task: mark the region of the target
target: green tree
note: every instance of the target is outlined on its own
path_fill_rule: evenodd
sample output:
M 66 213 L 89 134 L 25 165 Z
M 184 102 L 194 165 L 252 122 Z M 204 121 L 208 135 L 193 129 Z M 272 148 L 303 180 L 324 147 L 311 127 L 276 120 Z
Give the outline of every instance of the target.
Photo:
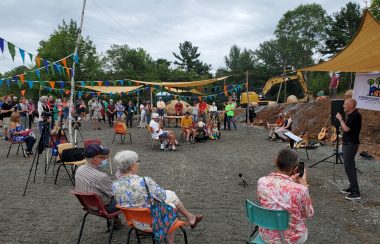
M 276 28 L 275 32 L 281 51 L 285 53 L 288 58 L 284 58 L 287 65 L 293 64 L 298 67 L 312 64 L 312 56 L 321 45 L 325 39 L 325 27 L 329 21 L 325 10 L 318 4 L 306 4 L 304 5 L 300 5 L 296 8 L 285 13 L 283 17 L 280 20 Z M 292 59 L 297 56 L 296 60 Z
M 246 71 L 253 70 L 255 66 L 255 59 L 253 51 L 250 50 L 245 48 L 242 51 L 237 45 L 233 45 L 230 49 L 229 55 L 224 57 L 227 69 L 229 71 L 232 73 L 242 73 Z
M 372 0 L 370 5 L 369 10 L 376 20 L 380 21 L 380 0 Z
M 155 69 L 156 64 L 150 55 L 144 49 L 140 48 L 131 48 L 127 45 L 112 45 L 110 49 L 105 52 L 104 63 L 105 63 L 104 67 L 109 72 L 107 73 L 116 76 L 114 77 L 123 78 L 129 78 L 142 79 L 151 76 Z
M 176 65 L 181 69 L 182 69 L 189 73 L 190 72 L 194 70 L 196 66 L 199 61 L 198 59 L 200 55 L 200 53 L 198 53 L 198 48 L 197 46 L 193 46 L 191 42 L 189 41 L 185 41 L 184 43 L 180 43 L 179 46 L 179 54 L 173 52 L 174 57 L 177 59 L 174 63 Z
M 75 49 L 76 40 L 78 35 L 79 31 L 77 24 L 74 20 L 70 20 L 69 24 L 63 21 L 62 25 L 58 25 L 58 28 L 51 34 L 47 40 L 40 41 L 40 46 L 38 49 L 39 56 L 51 61 L 56 61 L 73 53 Z M 95 79 L 101 72 L 101 65 L 100 60 L 96 52 L 95 46 L 91 40 L 87 37 L 85 38 L 81 37 L 81 41 L 78 50 L 79 60 L 79 64 L 76 69 L 76 79 L 88 80 L 89 79 Z M 72 65 L 72 58 L 67 59 L 67 64 L 70 68 Z M 63 77 L 56 77 L 57 79 Z
M 333 13 L 332 20 L 326 28 L 326 35 L 325 47 L 321 52 L 322 54 L 326 54 L 330 56 L 340 52 L 350 41 L 354 36 L 360 24 L 361 20 L 361 12 L 360 5 L 352 2 L 348 2 L 345 6 L 341 8 L 339 12 Z

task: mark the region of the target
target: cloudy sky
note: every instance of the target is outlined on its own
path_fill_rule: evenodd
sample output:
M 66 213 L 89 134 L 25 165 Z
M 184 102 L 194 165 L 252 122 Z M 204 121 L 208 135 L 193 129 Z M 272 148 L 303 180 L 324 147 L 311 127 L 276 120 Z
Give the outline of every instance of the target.
M 277 23 L 284 13 L 302 4 L 315 2 L 321 4 L 329 14 L 337 11 L 346 4 L 349 0 L 321 0 L 317 1 L 297 0 L 197 0 L 115 0 L 111 1 L 93 0 L 87 0 L 83 29 L 83 35 L 88 36 L 93 40 L 99 53 L 104 52 L 113 44 L 127 44 L 132 47 L 141 47 L 145 49 L 155 58 L 165 58 L 171 61 L 175 60 L 171 52 L 178 52 L 178 43 L 188 40 L 198 47 L 201 54 L 200 59 L 212 65 L 214 71 L 219 67 L 224 67 L 224 58 L 233 44 L 255 50 L 261 42 L 271 39 Z M 61 21 L 73 19 L 79 22 L 82 4 L 82 0 L 35 0 L 31 1 L 17 0 L 0 0 L 0 36 L 31 53 L 35 54 L 40 40 L 47 39 Z M 0 53 L 0 72 L 4 72 L 22 64 L 18 51 L 14 63 L 7 51 L 3 54 Z M 363 1 L 353 0 L 363 6 Z

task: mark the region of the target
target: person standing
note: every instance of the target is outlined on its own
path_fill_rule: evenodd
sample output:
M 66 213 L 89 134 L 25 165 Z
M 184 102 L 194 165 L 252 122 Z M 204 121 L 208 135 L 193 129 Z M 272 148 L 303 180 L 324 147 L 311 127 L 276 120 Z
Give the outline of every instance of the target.
M 27 99 L 23 97 L 22 97 L 19 104 L 17 104 L 17 110 L 19 114 L 20 122 L 21 126 L 25 129 L 24 130 L 28 128 L 28 110 Z
M 1 113 L 0 111 L 1 118 L 3 122 L 4 134 L 5 137 L 8 137 L 8 128 L 10 124 L 11 121 L 10 120 L 12 112 L 16 109 L 11 105 L 12 99 L 9 95 L 4 98 L 4 102 L 1 106 Z
M 145 107 L 145 102 L 143 101 L 140 105 L 139 107 L 140 111 L 140 123 L 138 127 L 139 128 L 145 128 L 146 117 L 145 116 L 146 112 Z
M 133 123 L 133 116 L 136 110 L 135 106 L 134 106 L 132 101 L 129 101 L 128 104 L 125 109 L 124 113 L 126 116 L 126 124 L 128 128 L 131 128 Z
M 253 121 L 256 116 L 255 110 L 253 105 L 251 104 L 249 104 L 248 111 L 247 127 L 252 128 L 253 128 Z
M 346 119 L 343 119 L 343 116 L 338 112 L 335 117 L 338 119 L 343 132 L 342 140 L 343 144 L 342 148 L 344 165 L 347 176 L 350 184 L 348 188 L 339 190 L 345 194 L 349 194 L 345 198 L 349 200 L 357 200 L 361 199 L 361 195 L 357 178 L 357 172 L 355 160 L 355 156 L 358 150 L 360 142 L 359 135 L 360 135 L 362 120 L 361 115 L 356 108 L 357 103 L 355 99 L 349 98 L 344 101 L 344 111 L 346 114 Z
M 36 106 L 31 98 L 30 100 L 29 98 L 28 103 L 28 113 L 29 129 L 33 128 L 32 127 L 32 124 L 34 121 L 35 116 L 36 112 Z
M 101 119 L 101 114 L 102 106 L 99 100 L 99 98 L 95 98 L 95 99 L 92 105 L 93 115 L 93 130 L 97 130 L 95 129 L 101 130 L 100 124 L 98 125 L 100 117 Z
M 104 123 L 106 122 L 106 113 L 108 116 L 108 102 L 104 99 L 103 101 L 102 99 L 102 104 L 104 112 L 102 115 L 104 117 L 102 118 Z
M 116 110 L 117 121 L 120 122 L 122 121 L 123 115 L 125 108 L 121 100 L 119 100 L 115 106 Z
M 235 130 L 237 130 L 236 124 L 234 120 L 234 113 L 235 107 L 233 103 L 232 99 L 230 99 L 226 107 L 225 106 L 225 111 L 227 116 L 227 120 L 228 130 L 232 129 L 230 128 L 231 126 L 231 121 L 233 125 Z
M 107 113 L 109 125 L 109 127 L 112 127 L 115 119 L 115 115 L 116 111 L 115 104 L 113 103 L 113 99 L 110 99 L 110 101 L 107 109 L 108 113 Z
M 200 100 L 199 107 L 199 117 L 202 118 L 202 119 L 205 123 L 207 120 L 207 104 L 206 102 L 202 100 L 201 102 Z
M 90 119 L 90 123 L 92 123 L 93 112 L 92 105 L 93 104 L 95 99 L 93 98 L 89 100 L 88 103 L 89 113 Z
M 165 107 L 166 107 L 165 103 L 162 99 L 162 97 L 159 97 L 159 101 L 157 103 L 157 113 L 159 114 L 160 118 L 163 118 L 164 112 Z
M 330 98 L 331 98 L 335 99 L 337 91 L 337 90 L 339 83 L 339 77 L 334 73 L 333 73 L 331 78 L 329 88 L 330 94 Z
M 176 105 L 175 103 L 175 108 L 176 116 L 182 116 L 183 112 L 183 105 L 180 100 L 180 98 L 178 98 L 177 101 Z M 176 118 L 176 127 L 178 126 L 178 122 L 179 118 Z
M 151 120 L 152 111 L 152 107 L 150 101 L 148 101 L 150 100 L 146 101 L 145 110 L 146 123 L 149 124 Z
M 199 108 L 197 101 L 194 101 L 194 105 L 192 110 L 193 122 L 196 123 L 198 122 Z

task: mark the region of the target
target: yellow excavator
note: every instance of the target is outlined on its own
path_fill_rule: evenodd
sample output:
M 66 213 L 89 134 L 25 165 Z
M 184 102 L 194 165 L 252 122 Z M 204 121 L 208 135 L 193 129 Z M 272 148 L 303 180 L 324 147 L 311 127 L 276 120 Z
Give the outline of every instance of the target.
M 256 102 L 260 104 L 266 104 L 270 101 L 268 100 L 264 100 L 268 93 L 272 88 L 274 86 L 278 84 L 280 84 L 280 90 L 285 88 L 283 87 L 286 81 L 286 83 L 287 83 L 291 81 L 297 80 L 301 87 L 302 93 L 303 98 L 298 99 L 299 102 L 305 102 L 309 101 L 311 94 L 312 93 L 307 90 L 307 85 L 301 72 L 302 71 L 297 71 L 296 74 L 292 75 L 280 76 L 274 77 L 269 79 L 264 86 L 260 95 L 255 92 L 249 92 L 249 102 Z M 248 101 L 246 92 L 245 92 L 241 94 L 240 104 L 242 105 L 246 105 Z M 288 94 L 291 95 L 293 94 Z

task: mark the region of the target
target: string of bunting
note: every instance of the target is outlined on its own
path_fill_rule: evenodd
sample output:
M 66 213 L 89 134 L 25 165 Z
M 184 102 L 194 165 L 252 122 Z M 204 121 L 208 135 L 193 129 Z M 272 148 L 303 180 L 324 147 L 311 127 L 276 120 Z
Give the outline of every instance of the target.
M 41 79 L 41 71 L 43 68 L 48 75 L 51 71 L 54 77 L 57 72 L 61 76 L 66 73 L 69 78 L 73 75 L 73 70 L 67 66 L 67 59 L 71 57 L 73 58 L 73 62 L 79 63 L 79 58 L 77 53 L 74 53 L 67 56 L 54 62 L 52 62 L 46 59 L 42 58 L 37 54 L 37 55 L 30 53 L 8 41 L 0 37 L 0 50 L 2 54 L 4 53 L 5 45 L 7 45 L 8 49 L 13 61 L 16 54 L 16 48 L 19 52 L 24 65 L 25 63 L 25 55 L 27 54 L 32 64 L 34 59 L 36 63 L 37 69 L 33 69 L 33 71 L 25 71 L 24 73 L 16 75 L 12 77 L 2 78 L 0 81 L 1 82 L 0 87 L 5 79 L 8 86 L 8 88 L 12 80 L 13 81 L 20 86 L 25 83 L 25 75 L 29 74 L 33 72 L 37 75 L 38 79 Z

